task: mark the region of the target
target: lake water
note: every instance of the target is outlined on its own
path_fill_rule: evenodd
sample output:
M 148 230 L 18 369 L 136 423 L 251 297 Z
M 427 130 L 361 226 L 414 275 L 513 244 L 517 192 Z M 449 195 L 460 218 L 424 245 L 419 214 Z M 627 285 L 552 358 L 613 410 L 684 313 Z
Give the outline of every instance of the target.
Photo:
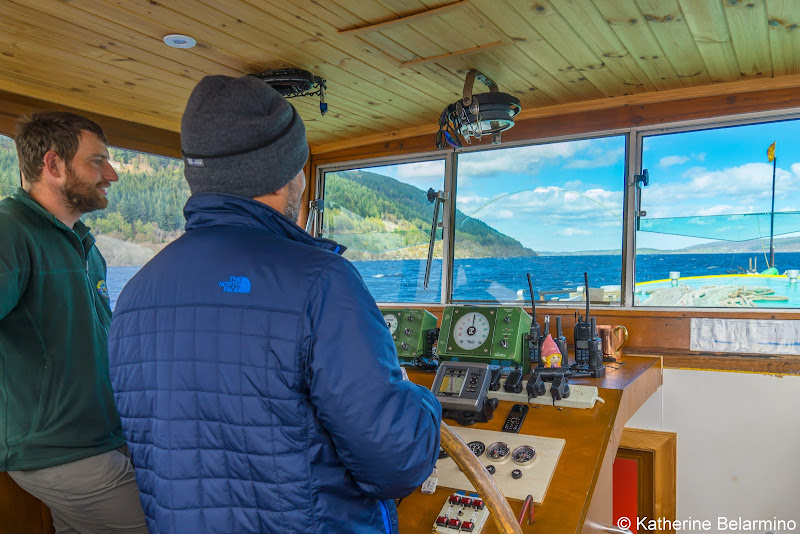
M 525 258 L 491 258 L 455 260 L 453 299 L 457 301 L 483 300 L 494 301 L 515 301 L 521 289 L 527 302 L 528 296 L 526 273 L 530 273 L 537 298 L 540 291 L 545 291 L 545 300 L 567 297 L 569 292 L 584 284 L 583 272 L 589 272 L 590 287 L 615 286 L 621 285 L 621 262 L 619 256 L 544 256 Z M 353 261 L 371 292 L 384 302 L 440 303 L 441 261 L 435 261 L 431 270 L 429 290 L 422 289 L 425 267 L 425 260 Z M 640 255 L 636 257 L 636 282 L 667 279 L 670 271 L 679 271 L 682 277 L 741 273 L 748 268 L 748 261 L 756 254 L 686 254 Z M 124 285 L 138 271 L 139 267 L 109 267 L 107 283 L 113 308 Z M 776 264 L 780 272 L 790 269 L 800 269 L 800 253 L 775 253 Z M 767 266 L 764 256 L 760 254 L 758 263 L 761 270 Z

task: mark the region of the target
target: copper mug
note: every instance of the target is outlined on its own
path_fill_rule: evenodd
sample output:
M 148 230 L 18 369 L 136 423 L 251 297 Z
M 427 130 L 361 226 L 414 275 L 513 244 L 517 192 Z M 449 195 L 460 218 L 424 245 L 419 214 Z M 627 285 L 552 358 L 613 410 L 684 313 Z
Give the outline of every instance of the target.
M 598 334 L 602 342 L 602 349 L 604 358 L 610 358 L 617 362 L 621 356 L 621 349 L 628 339 L 628 332 L 625 326 L 621 325 L 614 326 L 610 325 L 597 325 Z

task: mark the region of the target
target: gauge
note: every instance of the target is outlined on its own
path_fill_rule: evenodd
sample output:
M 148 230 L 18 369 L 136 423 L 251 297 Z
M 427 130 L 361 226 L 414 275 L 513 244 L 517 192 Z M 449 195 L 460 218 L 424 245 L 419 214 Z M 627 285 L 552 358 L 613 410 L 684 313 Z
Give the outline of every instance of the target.
M 439 454 L 438 459 L 441 459 L 449 457 L 449 455 L 440 445 L 439 450 Z
M 455 342 L 461 349 L 468 350 L 476 349 L 485 343 L 488 338 L 490 329 L 489 321 L 486 316 L 478 312 L 470 312 L 458 319 L 453 328 L 453 338 Z
M 389 329 L 391 334 L 394 334 L 397 328 L 398 324 L 398 318 L 393 314 L 390 313 L 383 316 L 387 326 Z
M 535 460 L 536 454 L 535 449 L 526 445 L 515 448 L 511 455 L 512 461 L 518 465 L 522 466 L 526 466 L 531 464 Z
M 507 443 L 503 442 L 496 442 L 488 446 L 486 450 L 487 457 L 491 460 L 497 462 L 501 462 L 508 459 L 509 453 L 509 447 Z
M 483 442 L 478 441 L 474 441 L 467 444 L 468 448 L 472 451 L 475 456 L 478 457 L 483 454 L 486 448 Z

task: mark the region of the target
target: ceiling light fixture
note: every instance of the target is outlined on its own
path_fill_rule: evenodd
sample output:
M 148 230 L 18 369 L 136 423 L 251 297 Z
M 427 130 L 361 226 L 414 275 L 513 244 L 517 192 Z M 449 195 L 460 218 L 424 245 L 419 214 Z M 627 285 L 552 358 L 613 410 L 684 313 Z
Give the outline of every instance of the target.
M 176 48 L 193 48 L 196 44 L 196 40 L 190 36 L 179 34 L 170 34 L 163 37 L 164 43 L 171 47 Z
M 441 149 L 448 145 L 454 148 L 462 148 L 461 136 L 470 144 L 470 136 L 480 140 L 483 135 L 492 135 L 492 144 L 500 144 L 502 132 L 514 126 L 514 118 L 521 110 L 520 100 L 509 94 L 500 92 L 496 83 L 478 70 L 472 69 L 467 75 L 461 100 L 447 106 L 443 111 L 439 120 L 439 129 L 436 139 L 437 147 Z M 489 88 L 489 93 L 472 94 L 474 82 L 476 78 Z

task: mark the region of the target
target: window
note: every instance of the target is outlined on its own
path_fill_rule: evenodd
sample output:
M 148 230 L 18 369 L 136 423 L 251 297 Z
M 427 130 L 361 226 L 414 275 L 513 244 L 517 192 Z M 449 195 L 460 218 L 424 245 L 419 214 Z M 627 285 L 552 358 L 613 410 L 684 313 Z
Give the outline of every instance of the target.
M 108 188 L 109 206 L 104 210 L 86 214 L 83 219 L 97 239 L 96 245 L 106 260 L 108 267 L 107 281 L 112 310 L 125 284 L 141 267 L 160 250 L 183 233 L 184 223 L 183 208 L 189 195 L 188 184 L 183 177 L 183 160 L 109 147 L 111 162 L 119 176 L 119 180 Z
M 791 280 L 800 268 L 800 152 L 796 141 L 800 134 L 800 119 L 699 130 L 646 134 L 642 138 L 642 168 L 648 169 L 649 186 L 643 188 L 641 207 L 647 214 L 639 220 L 636 236 L 635 290 L 634 303 L 643 306 L 745 307 L 800 307 L 800 284 Z M 773 181 L 773 163 L 768 160 L 768 148 L 775 141 L 774 219 L 772 215 Z M 771 233 L 774 246 L 774 257 L 770 252 Z
M 374 298 L 379 302 L 403 302 L 436 303 L 441 302 L 442 256 L 441 231 L 438 230 L 428 288 L 423 288 L 435 203 L 429 202 L 427 190 L 439 191 L 444 189 L 445 161 L 441 159 L 425 161 L 353 169 L 331 170 L 324 173 L 324 206 L 322 235 L 348 247 L 343 255 L 355 265 Z
M 8 137 L 0 135 L 0 199 L 11 195 L 20 185 L 20 178 L 17 155 L 14 140 Z
M 622 233 L 626 136 L 614 136 L 463 153 L 458 155 L 453 278 L 453 301 L 530 301 L 526 272 L 530 273 L 536 300 L 583 300 L 584 272 L 589 272 L 590 300 L 618 304 L 621 296 Z

